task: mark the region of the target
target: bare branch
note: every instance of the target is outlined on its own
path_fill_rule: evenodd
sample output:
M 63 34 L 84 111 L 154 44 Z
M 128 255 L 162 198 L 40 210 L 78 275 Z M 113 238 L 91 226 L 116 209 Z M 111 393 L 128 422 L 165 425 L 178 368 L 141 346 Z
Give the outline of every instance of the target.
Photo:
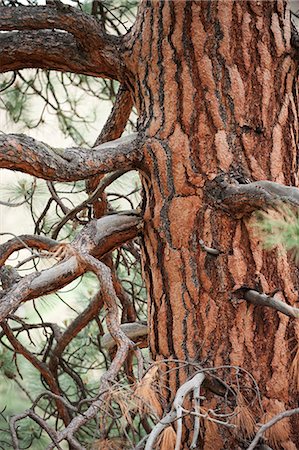
M 255 305 L 265 306 L 270 307 L 290 317 L 299 319 L 299 309 L 291 306 L 280 300 L 270 296 L 263 293 L 259 293 L 254 290 L 246 290 L 244 296 L 245 300 Z
M 206 376 L 202 373 L 197 373 L 188 381 L 183 384 L 178 390 L 174 399 L 171 411 L 157 423 L 151 432 L 148 438 L 146 443 L 145 450 L 151 450 L 154 446 L 155 441 L 161 432 L 169 425 L 176 420 L 178 425 L 176 444 L 175 450 L 179 450 L 180 446 L 181 446 L 182 408 L 183 403 L 188 393 L 192 391 L 198 396 L 198 390 L 202 384 Z M 197 434 L 198 430 L 193 431 Z
M 65 248 L 67 258 L 54 266 L 41 272 L 33 273 L 23 278 L 17 283 L 1 298 L 0 311 L 0 322 L 2 321 L 23 302 L 52 292 L 65 286 L 84 273 L 87 269 L 78 259 L 76 255 L 78 251 L 83 251 L 88 253 L 97 258 L 101 258 L 123 243 L 134 238 L 138 235 L 142 221 L 138 215 L 130 215 L 114 214 L 116 215 L 106 216 L 100 219 L 92 221 L 87 225 L 75 239 L 71 245 L 62 244 L 61 249 Z
M 133 103 L 132 98 L 130 93 L 124 86 L 120 86 L 111 112 L 101 132 L 95 142 L 94 147 L 108 141 L 119 138 L 122 134 L 128 121 L 132 109 Z
M 54 250 L 58 243 L 58 242 L 52 239 L 43 236 L 29 235 L 22 235 L 14 238 L 0 245 L 0 266 L 2 266 L 9 257 L 12 254 L 16 251 L 26 248 L 29 250 L 33 248 L 40 250 L 45 250 L 49 251 Z
M 98 315 L 103 305 L 103 295 L 99 291 L 90 302 L 86 309 L 76 317 L 58 339 L 55 348 L 52 350 L 50 360 L 48 365 L 50 370 L 53 374 L 56 374 L 59 360 L 63 352 L 68 345 L 86 325 Z
M 7 338 L 13 347 L 16 352 L 23 355 L 40 373 L 48 385 L 50 389 L 54 394 L 59 395 L 61 394 L 57 383 L 54 377 L 44 362 L 40 361 L 19 342 L 15 337 L 9 326 L 5 322 L 1 322 L 1 326 Z M 70 416 L 67 409 L 64 404 L 62 404 L 60 400 L 56 398 L 57 409 L 60 417 L 66 426 L 70 421 Z
M 299 414 L 299 408 L 296 408 L 291 410 L 285 411 L 280 413 L 275 416 L 265 424 L 261 426 L 255 437 L 251 443 L 247 450 L 254 450 L 260 438 L 262 438 L 262 437 L 265 432 L 279 421 L 291 416 L 295 414 Z
M 128 323 L 125 323 L 120 325 L 120 329 L 125 333 L 128 338 L 132 340 L 137 341 L 141 338 L 147 337 L 148 333 L 148 327 L 142 323 L 136 322 L 132 322 Z M 111 335 L 110 333 L 106 333 L 102 338 L 102 347 L 108 350 L 110 350 L 116 345 L 115 341 Z
M 244 184 L 240 184 L 230 177 L 221 175 L 215 178 L 207 187 L 208 194 L 212 199 L 218 203 L 220 207 L 234 214 L 239 218 L 245 215 L 249 214 L 258 209 L 265 209 L 276 206 L 280 203 L 285 203 L 291 206 L 299 207 L 299 189 L 292 186 L 285 186 L 278 183 L 265 180 Z
M 51 69 L 65 72 L 68 71 L 98 77 L 103 77 L 108 76 L 101 68 L 98 63 L 89 54 L 79 47 L 74 37 L 70 34 L 54 30 L 52 31 L 28 31 L 0 33 L 0 72 L 4 72 L 26 68 L 32 68 Z
M 101 145 L 91 150 L 82 148 L 54 149 L 47 145 L 25 135 L 4 134 L 0 135 L 0 167 L 20 171 L 42 178 L 53 181 L 75 181 L 85 179 L 101 173 L 105 173 L 117 170 L 127 170 L 136 168 L 140 163 L 142 159 L 142 150 L 141 152 L 142 138 L 136 133 Z
M 94 145 L 94 147 L 111 140 L 120 138 L 123 133 L 131 112 L 133 104 L 131 95 L 122 84 L 119 88 L 112 110 L 105 124 Z M 87 191 L 91 196 L 99 189 L 99 195 L 96 197 L 101 199 L 101 201 L 92 200 L 93 209 L 96 218 L 101 217 L 105 212 L 107 208 L 107 203 L 103 188 L 102 193 L 99 186 L 103 183 L 103 175 L 98 175 L 89 179 L 86 184 Z
M 98 278 L 101 286 L 101 291 L 107 311 L 106 321 L 108 329 L 117 344 L 118 348 L 115 356 L 109 369 L 101 378 L 99 397 L 84 413 L 84 415 L 76 416 L 65 429 L 58 434 L 57 439 L 58 443 L 64 440 L 70 441 L 76 431 L 95 416 L 102 405 L 104 400 L 104 395 L 107 391 L 111 383 L 115 378 L 126 359 L 130 350 L 134 349 L 135 345 L 125 334 L 120 328 L 118 314 L 117 297 L 113 285 L 111 270 L 104 264 L 86 252 L 82 250 L 78 252 L 80 258 L 86 265 L 87 269 L 93 271 Z M 49 445 L 48 449 L 54 449 L 53 445 Z
M 121 81 L 123 77 L 123 66 L 120 49 L 121 38 L 107 35 L 104 31 L 102 25 L 91 16 L 75 8 L 61 4 L 61 7 L 56 8 L 45 6 L 38 6 L 0 7 L 0 31 L 11 31 L 2 35 L 0 41 L 1 54 L 0 65 L 0 72 L 31 67 L 35 67 L 68 71 L 117 79 Z M 64 46 L 67 52 L 57 53 L 58 48 L 55 43 L 56 39 L 60 40 L 60 46 Z M 39 47 L 40 60 L 35 54 Z M 7 38 L 11 39 L 11 46 L 8 46 Z M 22 44 L 21 49 L 16 46 L 17 43 Z M 55 63 L 53 59 L 53 54 L 56 54 Z M 84 62 L 88 64 L 84 70 Z M 14 50 L 10 56 L 9 50 Z M 73 52 L 71 56 L 69 50 Z
M 117 179 L 127 171 L 124 170 L 119 170 L 108 174 L 102 177 L 96 189 L 91 194 L 88 198 L 67 213 L 63 218 L 55 227 L 52 235 L 55 240 L 59 233 L 62 228 L 68 221 L 76 216 L 81 210 L 85 208 L 101 196 L 106 188 Z M 94 180 L 94 178 L 91 179 Z

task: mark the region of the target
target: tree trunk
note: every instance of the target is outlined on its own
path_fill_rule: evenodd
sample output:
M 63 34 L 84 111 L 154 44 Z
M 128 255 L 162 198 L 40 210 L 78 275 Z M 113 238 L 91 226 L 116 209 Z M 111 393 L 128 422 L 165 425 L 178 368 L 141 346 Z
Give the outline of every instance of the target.
M 169 405 L 177 389 L 194 371 L 193 362 L 207 368 L 227 366 L 212 372 L 233 388 L 237 399 L 224 399 L 214 393 L 223 385 L 205 390 L 204 408 L 216 408 L 222 403 L 222 412 L 246 405 L 257 423 L 296 405 L 297 380 L 291 375 L 290 367 L 296 353 L 299 330 L 298 322 L 268 308 L 255 307 L 240 299 L 244 287 L 267 293 L 278 290 L 277 296 L 293 306 L 298 296 L 297 272 L 283 250 L 264 251 L 253 228 L 253 217 L 224 208 L 221 202 L 221 190 L 213 188 L 212 180 L 221 175 L 239 183 L 266 179 L 298 186 L 298 114 L 297 65 L 294 61 L 290 44 L 290 17 L 285 2 L 189 1 L 175 1 L 149 1 L 142 3 L 131 40 L 126 43 L 129 69 L 136 74 L 134 93 L 139 116 L 139 127 L 147 136 L 143 183 L 145 198 L 143 259 L 149 298 L 150 347 L 154 361 L 171 360 L 161 366 L 165 376 L 165 408 Z M 199 448 L 215 450 L 245 448 L 254 430 L 253 422 L 249 419 L 233 433 L 221 426 L 206 427 Z M 299 420 L 294 416 L 273 427 L 269 436 L 269 445 L 288 450 L 299 448 Z M 211 254 L 205 246 L 215 248 L 220 254 Z M 188 429 L 185 434 L 185 448 L 190 438 Z

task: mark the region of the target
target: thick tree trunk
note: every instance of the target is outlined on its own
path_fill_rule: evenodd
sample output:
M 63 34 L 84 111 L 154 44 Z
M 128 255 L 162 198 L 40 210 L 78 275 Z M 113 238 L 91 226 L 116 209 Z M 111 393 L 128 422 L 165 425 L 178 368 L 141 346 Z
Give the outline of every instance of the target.
M 235 301 L 238 289 L 245 286 L 266 293 L 279 289 L 278 297 L 293 306 L 298 297 L 297 270 L 292 267 L 284 251 L 263 251 L 252 227 L 252 219 L 221 208 L 221 192 L 210 188 L 211 181 L 218 175 L 227 174 L 240 183 L 265 179 L 298 186 L 298 119 L 297 64 L 293 61 L 290 43 L 290 17 L 284 2 L 194 1 L 148 1 L 142 5 L 133 36 L 136 44 L 127 43 L 130 69 L 137 74 L 135 97 L 140 116 L 139 127 L 148 137 L 146 148 L 144 187 L 146 200 L 143 256 L 149 296 L 150 349 L 154 360 L 172 359 L 164 366 L 166 386 L 171 388 L 165 396 L 165 405 L 169 404 L 176 390 L 194 370 L 192 361 L 205 367 L 238 366 L 252 374 L 260 390 L 261 405 L 252 379 L 241 370 L 230 368 L 219 370 L 215 373 L 244 396 L 256 422 L 267 420 L 264 411 L 270 416 L 296 405 L 297 381 L 291 375 L 290 366 L 295 355 L 299 336 L 299 327 L 296 321 L 270 309 L 249 305 L 244 301 Z M 229 437 L 227 430 L 219 426 L 212 439 L 207 426 L 200 449 L 243 448 L 253 431 L 252 422 L 237 431 L 238 438 Z M 295 416 L 271 432 L 270 445 L 289 450 L 299 448 L 299 420 Z M 218 407 L 224 399 L 206 391 L 205 407 Z M 208 253 L 201 241 L 219 251 L 218 256 Z M 226 412 L 238 405 L 232 400 Z M 179 360 L 191 363 L 181 366 Z

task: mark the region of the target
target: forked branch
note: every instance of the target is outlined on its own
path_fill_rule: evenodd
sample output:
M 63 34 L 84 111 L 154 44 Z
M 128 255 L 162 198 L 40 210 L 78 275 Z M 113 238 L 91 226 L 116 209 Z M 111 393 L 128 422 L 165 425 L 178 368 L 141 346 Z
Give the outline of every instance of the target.
M 151 432 L 148 438 L 146 443 L 145 450 L 153 450 L 155 442 L 157 438 L 164 429 L 176 420 L 177 422 L 177 433 L 175 450 L 179 450 L 181 447 L 182 425 L 182 414 L 183 410 L 182 406 L 185 399 L 188 394 L 192 391 L 194 396 L 196 399 L 196 407 L 198 407 L 199 391 L 202 384 L 206 376 L 202 373 L 198 373 L 188 381 L 183 384 L 178 390 L 174 399 L 171 411 L 157 423 Z M 196 444 L 199 434 L 198 421 L 196 421 L 196 425 L 194 428 L 194 435 L 192 441 L 192 448 L 196 448 Z
M 72 244 L 63 244 L 59 246 L 64 253 L 65 259 L 52 267 L 41 272 L 33 273 L 23 278 L 18 282 L 1 298 L 0 311 L 0 322 L 2 321 L 23 302 L 52 292 L 65 286 L 85 272 L 87 268 L 77 256 L 78 252 L 85 252 L 97 258 L 101 258 L 105 255 L 125 242 L 132 239 L 138 235 L 142 221 L 138 215 L 125 215 L 118 214 L 110 216 L 106 216 L 100 219 L 92 221 L 83 229 L 75 239 Z

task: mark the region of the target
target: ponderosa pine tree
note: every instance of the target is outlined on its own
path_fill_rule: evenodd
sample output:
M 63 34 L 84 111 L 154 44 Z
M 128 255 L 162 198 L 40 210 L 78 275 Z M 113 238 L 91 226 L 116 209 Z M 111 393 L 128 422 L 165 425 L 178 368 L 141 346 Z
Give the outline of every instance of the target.
M 20 171 L 51 181 L 89 180 L 90 191 L 96 188 L 106 173 L 138 169 L 142 181 L 143 199 L 139 215 L 107 215 L 89 223 L 72 244 L 64 246 L 64 261 L 40 274 L 27 275 L 7 289 L 0 303 L 0 318 L 9 340 L 14 340 L 4 321 L 22 302 L 55 291 L 86 271 L 94 271 L 101 281 L 103 301 L 108 309 L 108 326 L 118 345 L 118 351 L 102 383 L 102 390 L 116 374 L 133 344 L 122 334 L 115 318 L 114 292 L 108 269 L 100 260 L 113 248 L 141 234 L 143 267 L 148 295 L 148 325 L 151 356 L 160 368 L 161 404 L 164 413 L 168 413 L 177 391 L 200 370 L 204 378 L 194 382 L 203 397 L 199 411 L 206 418 L 186 417 L 181 438 L 177 439 L 176 448 L 230 449 L 247 448 L 261 423 L 282 412 L 296 407 L 298 403 L 299 373 L 298 270 L 283 249 L 264 251 L 252 224 L 254 211 L 274 207 L 282 201 L 292 207 L 299 205 L 298 176 L 298 55 L 296 35 L 286 1 L 219 1 L 141 1 L 135 23 L 128 33 L 119 37 L 107 34 L 98 20 L 59 1 L 43 6 L 0 7 L 0 72 L 31 68 L 51 69 L 114 79 L 122 84 L 123 109 L 115 121 L 113 130 L 106 130 L 94 149 L 73 148 L 57 150 L 24 135 L 0 134 L 1 167 Z M 294 414 L 272 426 L 264 437 L 271 448 L 294 450 L 299 447 L 299 416 Z M 58 397 L 57 407 L 66 427 L 53 438 L 55 444 L 65 439 L 72 448 L 83 448 L 74 437 L 83 417 L 75 414 Z M 136 134 L 103 144 L 108 139 L 119 138 L 133 103 L 138 113 L 138 130 Z M 57 248 L 57 243 L 32 237 L 26 245 L 44 249 Z M 86 417 L 92 418 L 101 406 L 100 396 L 87 410 Z M 16 242 L 9 242 L 2 251 L 2 263 L 16 248 Z M 53 393 L 59 396 L 60 392 L 46 369 L 44 374 Z M 179 437 L 179 420 L 172 424 Z M 180 404 L 172 420 L 180 417 Z

